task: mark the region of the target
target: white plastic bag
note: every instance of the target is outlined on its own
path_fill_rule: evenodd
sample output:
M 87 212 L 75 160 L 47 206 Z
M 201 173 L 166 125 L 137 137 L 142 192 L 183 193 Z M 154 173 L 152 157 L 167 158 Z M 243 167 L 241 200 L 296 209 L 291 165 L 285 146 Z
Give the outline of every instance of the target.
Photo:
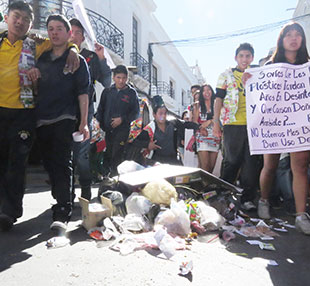
M 173 238 L 169 235 L 165 229 L 161 228 L 159 228 L 156 232 L 154 236 L 154 237 L 159 248 L 168 259 L 169 259 L 176 254 L 176 249 L 175 244 L 176 244 Z
M 200 219 L 200 224 L 206 228 L 206 230 L 210 231 L 219 229 L 225 223 L 225 219 L 218 213 L 216 209 L 212 207 L 207 205 L 203 202 L 202 201 L 198 201 L 196 202 L 197 206 L 197 213 Z
M 127 213 L 130 214 L 144 215 L 150 211 L 152 204 L 150 200 L 143 196 L 138 194 L 137 192 L 133 192 L 127 199 L 125 204 L 126 204 Z
M 136 232 L 144 231 L 148 231 L 152 229 L 151 228 L 148 222 L 146 222 L 142 216 L 137 214 L 131 213 L 133 214 L 130 214 L 126 215 L 125 219 L 122 225 L 122 228 L 125 230 Z
M 190 227 L 190 221 L 189 216 L 186 211 L 186 206 L 184 202 L 185 201 L 179 201 L 178 203 L 173 199 L 171 199 L 170 209 L 167 210 L 159 214 L 155 221 L 155 224 L 159 224 L 164 226 L 167 228 L 167 232 L 169 233 L 173 233 L 178 235 L 185 236 L 189 234 L 191 230 Z
M 117 170 L 120 175 L 124 174 L 141 170 L 144 170 L 142 169 L 146 168 L 139 164 L 134 161 L 130 161 L 126 160 L 127 161 L 124 161 L 120 164 L 117 166 Z
M 47 248 L 51 249 L 54 248 L 58 248 L 63 247 L 69 244 L 70 244 L 70 240 L 67 237 L 63 236 L 55 236 L 57 237 L 53 237 L 46 242 L 46 244 Z

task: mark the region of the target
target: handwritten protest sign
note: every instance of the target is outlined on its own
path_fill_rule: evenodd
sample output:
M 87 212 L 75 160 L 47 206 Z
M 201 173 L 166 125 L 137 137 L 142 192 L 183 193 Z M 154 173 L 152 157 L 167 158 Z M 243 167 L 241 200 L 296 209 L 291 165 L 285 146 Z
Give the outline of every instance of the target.
M 293 152 L 310 150 L 310 62 L 302 65 L 278 64 L 267 65 L 263 67 L 247 69 L 246 72 L 252 73 L 252 77 L 246 82 L 247 127 L 250 149 L 251 154 L 267 154 Z

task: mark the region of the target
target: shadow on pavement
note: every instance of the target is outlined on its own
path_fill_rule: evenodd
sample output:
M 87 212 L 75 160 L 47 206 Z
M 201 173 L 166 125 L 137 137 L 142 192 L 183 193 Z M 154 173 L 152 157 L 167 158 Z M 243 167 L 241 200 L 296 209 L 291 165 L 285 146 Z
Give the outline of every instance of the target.
M 29 220 L 21 222 L 16 224 L 11 231 L 7 232 L 0 232 L 0 255 L 1 259 L 0 266 L 0 272 L 1 272 L 9 268 L 13 265 L 24 261 L 28 259 L 32 256 L 26 252 L 26 250 L 42 242 L 47 240 L 51 237 L 51 233 L 49 228 L 51 216 L 50 210 L 46 210 L 38 216 Z

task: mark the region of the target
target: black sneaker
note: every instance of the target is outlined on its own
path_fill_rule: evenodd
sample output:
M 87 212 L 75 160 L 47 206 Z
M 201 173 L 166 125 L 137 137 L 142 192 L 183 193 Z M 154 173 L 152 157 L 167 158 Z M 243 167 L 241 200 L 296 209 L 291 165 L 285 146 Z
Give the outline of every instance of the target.
M 241 209 L 245 210 L 246 211 L 253 211 L 257 209 L 257 208 L 254 204 L 254 203 L 250 201 L 247 201 L 241 204 Z
M 0 216 L 0 230 L 3 231 L 8 231 L 12 228 L 14 223 L 16 220 L 13 218 L 3 213 L 1 213 Z
M 87 186 L 85 187 L 81 187 L 81 197 L 89 201 L 91 200 L 91 186 Z
M 54 222 L 56 221 L 60 222 L 65 223 L 69 222 L 70 219 L 72 214 L 72 206 L 73 205 L 69 204 L 65 206 L 56 205 L 52 206 L 53 215 L 52 218 Z

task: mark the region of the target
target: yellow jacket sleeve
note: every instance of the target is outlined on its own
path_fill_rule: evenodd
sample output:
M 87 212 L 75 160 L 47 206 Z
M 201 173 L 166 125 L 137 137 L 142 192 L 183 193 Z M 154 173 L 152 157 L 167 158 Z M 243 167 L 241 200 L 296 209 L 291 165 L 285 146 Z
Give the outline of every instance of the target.
M 36 43 L 36 59 L 38 59 L 44 52 L 52 49 L 52 45 L 50 40 L 47 38 L 46 38 L 39 43 Z M 73 47 L 79 52 L 78 46 L 74 44 L 69 42 L 67 46 L 69 48 Z

